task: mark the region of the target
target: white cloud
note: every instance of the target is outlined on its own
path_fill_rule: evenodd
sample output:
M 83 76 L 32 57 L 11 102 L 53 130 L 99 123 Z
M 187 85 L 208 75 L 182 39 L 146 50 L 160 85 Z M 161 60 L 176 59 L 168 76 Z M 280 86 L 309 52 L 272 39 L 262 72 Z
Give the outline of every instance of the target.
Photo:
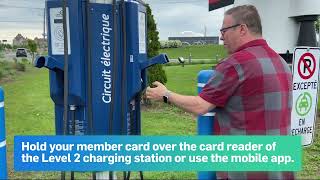
M 191 31 L 184 31 L 182 32 L 181 32 L 180 36 L 187 37 L 202 36 L 204 36 L 204 34 L 198 33 Z

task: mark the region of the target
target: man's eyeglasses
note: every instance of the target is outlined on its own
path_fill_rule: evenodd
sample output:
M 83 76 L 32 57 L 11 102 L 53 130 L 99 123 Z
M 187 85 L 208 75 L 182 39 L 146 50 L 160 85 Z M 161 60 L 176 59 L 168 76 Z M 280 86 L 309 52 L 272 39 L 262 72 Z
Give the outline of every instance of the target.
M 226 31 L 232 28 L 234 28 L 241 25 L 242 24 L 236 24 L 228 27 L 222 28 L 221 27 L 220 31 L 223 36 L 225 33 L 226 32 L 228 32 Z

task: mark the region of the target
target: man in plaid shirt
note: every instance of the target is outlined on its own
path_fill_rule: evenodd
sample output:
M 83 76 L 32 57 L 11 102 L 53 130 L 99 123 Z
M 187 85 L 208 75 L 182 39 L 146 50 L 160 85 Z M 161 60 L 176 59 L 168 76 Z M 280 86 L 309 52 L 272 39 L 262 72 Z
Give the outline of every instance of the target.
M 169 91 L 165 86 L 158 82 L 154 82 L 155 88 L 148 88 L 146 93 L 148 98 L 158 100 L 165 98 L 176 105 L 190 112 L 203 115 L 215 107 L 216 119 L 214 128 L 217 135 L 289 135 L 292 101 L 292 74 L 286 62 L 273 50 L 268 45 L 262 37 L 262 29 L 260 17 L 255 7 L 250 5 L 245 5 L 232 8 L 225 12 L 223 23 L 221 30 L 221 38 L 224 42 L 224 47 L 228 50 L 229 56 L 218 64 L 214 74 L 203 89 L 199 96 L 185 96 Z M 217 172 L 217 179 L 294 179 L 293 172 Z

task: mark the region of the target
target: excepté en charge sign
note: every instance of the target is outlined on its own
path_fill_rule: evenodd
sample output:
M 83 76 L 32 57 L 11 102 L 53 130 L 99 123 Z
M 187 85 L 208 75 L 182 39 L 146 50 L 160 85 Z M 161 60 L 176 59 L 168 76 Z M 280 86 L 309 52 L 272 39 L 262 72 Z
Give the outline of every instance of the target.
M 317 112 L 318 83 L 319 77 L 320 48 L 314 47 L 297 47 L 294 52 L 293 71 L 293 82 L 292 103 L 293 103 L 291 115 L 291 135 L 302 135 L 302 145 L 307 146 L 312 144 L 314 136 L 316 116 Z

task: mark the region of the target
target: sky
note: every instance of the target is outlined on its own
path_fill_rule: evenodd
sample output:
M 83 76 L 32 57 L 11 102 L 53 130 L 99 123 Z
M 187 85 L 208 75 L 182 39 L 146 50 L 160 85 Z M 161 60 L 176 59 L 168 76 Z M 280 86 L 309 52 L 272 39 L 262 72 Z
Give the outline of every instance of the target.
M 154 16 L 161 39 L 165 40 L 170 36 L 177 36 L 198 35 L 202 36 L 206 33 L 207 36 L 216 36 L 220 35 L 219 29 L 220 29 L 222 23 L 224 8 L 209 12 L 208 9 L 208 0 L 146 0 L 146 2 L 150 4 L 151 9 Z
M 43 14 L 45 5 L 44 0 L 0 0 L 0 41 L 5 39 L 11 42 L 14 37 L 20 32 L 24 37 L 32 38 L 37 37 L 42 37 L 43 27 Z
M 167 40 L 169 36 L 202 36 L 206 33 L 206 36 L 218 36 L 222 21 L 224 8 L 209 12 L 208 9 L 208 0 L 145 0 L 146 3 L 150 4 L 159 33 L 160 40 Z M 19 32 L 25 37 L 31 38 L 38 37 L 42 37 L 43 29 L 43 15 L 45 4 L 45 0 L 0 0 L 0 40 L 6 39 L 9 43 Z

